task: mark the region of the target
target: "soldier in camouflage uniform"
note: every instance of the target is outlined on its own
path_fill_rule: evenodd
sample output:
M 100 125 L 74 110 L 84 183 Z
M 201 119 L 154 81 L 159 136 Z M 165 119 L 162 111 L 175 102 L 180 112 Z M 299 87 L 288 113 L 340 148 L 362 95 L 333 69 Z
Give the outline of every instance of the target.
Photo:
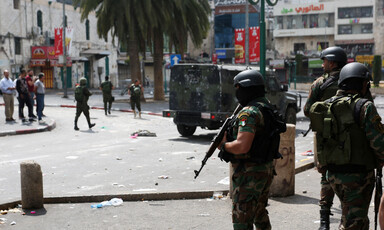
M 346 146 L 345 142 L 341 143 L 333 147 L 329 139 L 325 142 L 319 142 L 321 136 L 319 132 L 325 131 L 325 128 L 319 130 L 317 134 L 318 144 L 324 151 L 321 153 L 326 156 L 319 158 L 320 164 L 327 166 L 327 179 L 340 200 L 342 205 L 342 214 L 341 223 L 339 229 L 352 230 L 358 229 L 367 230 L 369 229 L 368 211 L 374 187 L 374 168 L 380 167 L 378 163 L 382 163 L 384 159 L 384 128 L 381 122 L 381 118 L 378 113 L 372 101 L 360 99 L 369 93 L 370 79 L 369 71 L 362 63 L 350 63 L 343 67 L 340 73 L 340 77 L 338 81 L 339 90 L 336 95 L 326 102 L 333 106 L 332 114 L 335 116 L 334 121 L 341 127 L 349 127 L 345 130 L 339 130 L 335 136 L 332 132 L 332 137 L 339 135 L 349 135 L 350 141 L 350 146 Z M 343 101 L 358 105 L 360 100 L 362 103 L 358 106 L 350 107 L 342 112 L 335 113 L 340 107 L 336 107 L 337 101 Z M 313 105 L 310 116 L 313 123 L 313 116 L 318 102 Z M 350 122 L 353 124 L 347 123 L 348 117 L 352 117 Z M 340 150 L 346 152 L 348 153 L 340 154 Z
M 335 95 L 338 89 L 337 82 L 339 78 L 339 74 L 341 69 L 347 62 L 347 56 L 344 50 L 339 47 L 330 47 L 324 50 L 323 50 L 320 57 L 323 61 L 323 65 L 324 73 L 322 76 L 315 80 L 310 89 L 307 101 L 304 107 L 304 113 L 308 118 L 309 114 L 310 108 L 315 102 L 320 101 L 324 101 L 330 98 Z M 322 166 L 318 164 L 318 171 L 322 174 L 321 181 L 320 202 L 319 200 L 320 210 L 320 226 L 319 230 L 329 230 L 330 221 L 329 220 L 330 212 L 335 194 L 326 178 L 326 169 Z
M 81 98 L 82 98 L 79 102 L 77 99 L 76 108 L 76 114 L 74 124 L 74 128 L 77 132 L 79 129 L 77 125 L 78 119 L 82 112 L 83 113 L 84 113 L 85 118 L 86 117 L 89 128 L 91 128 L 95 126 L 96 124 L 90 122 L 89 109 L 90 109 L 87 103 L 89 98 L 92 94 L 88 89 L 86 86 L 87 84 L 87 79 L 85 78 L 81 78 L 80 81 L 80 86 L 76 86 L 81 88 L 82 95 Z
M 261 111 L 260 107 L 270 106 L 270 102 L 265 98 L 265 93 L 263 77 L 260 73 L 254 70 L 245 70 L 234 77 L 234 84 L 236 88 L 236 96 L 240 104 L 244 107 L 238 114 L 231 128 L 225 136 L 218 148 L 220 151 L 219 156 L 222 160 L 231 161 L 234 171 L 232 178 L 233 190 L 233 201 L 232 220 L 234 229 L 253 229 L 253 224 L 258 229 L 266 230 L 271 229 L 271 225 L 266 208 L 270 186 L 273 180 L 274 172 L 273 156 L 268 156 L 268 151 L 262 152 L 254 152 L 254 146 L 260 146 L 260 136 L 268 136 L 265 130 L 265 117 Z
M 140 85 L 140 81 L 136 79 L 133 84 L 132 83 L 128 91 L 128 94 L 131 95 L 130 99 L 131 105 L 131 109 L 132 109 L 134 113 L 134 117 L 136 118 L 136 114 L 135 107 L 135 105 L 139 113 L 139 118 L 141 118 L 141 109 L 140 98 L 142 91 L 142 86 Z
M 108 76 L 105 76 L 105 81 L 101 83 L 100 89 L 102 90 L 104 107 L 105 113 L 105 115 L 107 115 L 107 110 L 109 114 L 111 114 L 111 110 L 113 99 L 112 95 L 112 91 L 114 88 L 114 87 L 110 81 Z M 108 105 L 108 110 L 107 107 L 107 103 Z

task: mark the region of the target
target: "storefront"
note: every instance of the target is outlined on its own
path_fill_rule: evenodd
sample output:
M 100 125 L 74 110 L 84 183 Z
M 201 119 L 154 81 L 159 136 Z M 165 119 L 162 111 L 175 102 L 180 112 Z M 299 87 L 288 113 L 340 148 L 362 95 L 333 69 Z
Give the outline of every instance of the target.
M 46 88 L 54 88 L 58 86 L 55 84 L 54 67 L 63 67 L 63 65 L 59 63 L 58 57 L 55 54 L 53 46 L 36 46 L 31 48 L 31 58 L 30 62 L 29 67 L 34 69 L 36 76 L 38 72 L 43 72 L 45 75 L 44 83 Z M 70 57 L 67 57 L 67 86 L 71 85 L 71 69 L 72 63 Z

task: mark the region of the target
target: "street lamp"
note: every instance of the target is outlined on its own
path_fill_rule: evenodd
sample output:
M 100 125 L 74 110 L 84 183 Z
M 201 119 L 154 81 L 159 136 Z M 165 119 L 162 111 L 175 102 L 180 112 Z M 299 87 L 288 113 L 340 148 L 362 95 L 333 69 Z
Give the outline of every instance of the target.
M 265 32 L 266 34 L 265 23 L 265 1 L 266 1 L 268 5 L 273 6 L 277 4 L 278 0 L 248 0 L 250 4 L 255 5 L 260 1 L 260 49 L 260 72 L 265 78 L 266 58 L 266 37 Z

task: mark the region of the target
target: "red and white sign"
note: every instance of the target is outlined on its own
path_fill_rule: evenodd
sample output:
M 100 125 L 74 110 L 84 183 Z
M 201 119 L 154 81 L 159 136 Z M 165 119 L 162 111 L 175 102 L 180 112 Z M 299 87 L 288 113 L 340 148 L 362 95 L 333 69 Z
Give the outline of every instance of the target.
M 245 63 L 245 29 L 235 29 L 235 63 L 237 64 L 241 63 Z
M 250 63 L 255 62 L 260 62 L 260 27 L 250 27 L 249 30 L 249 61 Z
M 55 55 L 63 55 L 63 29 L 61 28 L 55 28 L 54 30 L 55 34 L 55 38 L 54 47 Z
M 31 47 L 31 56 L 30 67 L 41 66 L 46 66 L 48 61 L 50 66 L 64 66 L 58 62 L 58 58 L 55 53 L 55 47 L 53 46 L 34 46 L 36 47 Z M 67 57 L 67 66 L 72 66 L 72 62 L 70 57 Z

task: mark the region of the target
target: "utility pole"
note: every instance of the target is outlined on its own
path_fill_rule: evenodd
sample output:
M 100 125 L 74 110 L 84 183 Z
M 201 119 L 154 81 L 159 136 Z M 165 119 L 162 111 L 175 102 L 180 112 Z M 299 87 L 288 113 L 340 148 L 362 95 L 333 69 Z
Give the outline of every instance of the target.
M 68 98 L 67 91 L 67 73 L 66 75 L 67 70 L 67 66 L 66 49 L 65 41 L 66 39 L 66 28 L 65 11 L 65 1 L 63 1 L 63 40 L 62 38 L 63 42 L 63 68 L 64 90 L 64 94 L 63 98 Z
M 266 58 L 266 37 L 265 18 L 265 1 L 267 1 L 267 5 L 273 6 L 277 4 L 278 0 L 247 0 L 253 5 L 255 5 L 260 1 L 260 7 L 260 72 L 265 78 Z
M 245 3 L 245 63 L 247 67 L 249 64 L 249 5 L 247 0 Z

